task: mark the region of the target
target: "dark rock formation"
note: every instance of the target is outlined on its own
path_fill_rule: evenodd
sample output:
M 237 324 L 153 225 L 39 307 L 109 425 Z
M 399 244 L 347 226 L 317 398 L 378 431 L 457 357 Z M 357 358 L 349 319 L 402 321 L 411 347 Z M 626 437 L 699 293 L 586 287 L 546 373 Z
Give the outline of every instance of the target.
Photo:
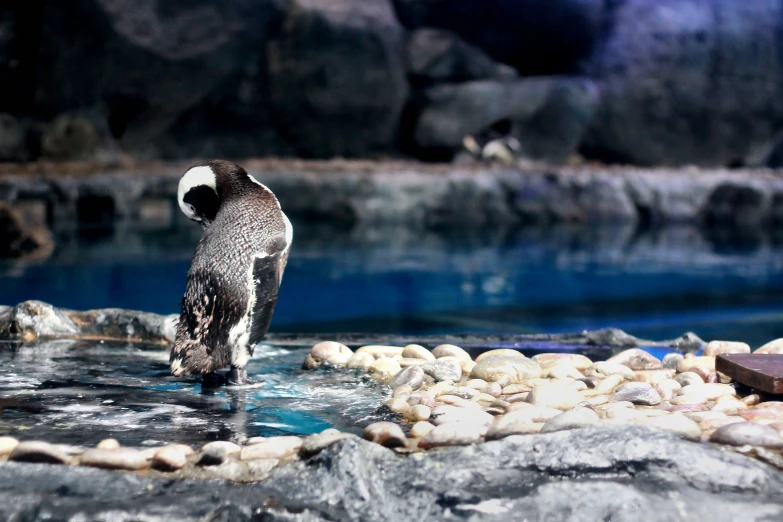
M 400 20 L 407 28 L 434 27 L 447 29 L 484 50 L 497 61 L 514 66 L 523 74 L 561 74 L 572 69 L 576 62 L 588 55 L 600 32 L 603 19 L 604 2 L 597 0 L 529 0 L 522 2 L 511 0 L 393 0 Z
M 426 93 L 426 102 L 415 131 L 415 140 L 420 147 L 453 148 L 459 147 L 464 136 L 477 134 L 501 121 L 508 121 L 511 126 L 511 133 L 520 139 L 523 156 L 533 159 L 559 162 L 564 160 L 580 141 L 583 133 L 593 114 L 598 98 L 598 92 L 588 79 L 523 79 L 514 81 L 480 81 L 434 87 Z
M 34 222 L 9 204 L 0 201 L 0 258 L 37 257 L 47 257 L 52 251 L 54 247 L 50 231 L 44 226 Z
M 401 111 L 407 97 L 404 32 L 395 17 L 390 0 L 345 0 L 326 2 L 315 0 L 293 0 L 280 35 L 269 44 L 270 98 L 279 132 L 289 140 L 300 154 L 307 157 L 362 156 L 390 149 L 395 138 Z
M 493 61 L 479 48 L 465 42 L 457 35 L 446 30 L 423 28 L 410 32 L 407 40 L 408 72 L 415 83 L 428 84 L 442 82 L 448 83 L 487 79 L 513 79 L 518 75 L 513 68 Z
M 683 2 L 675 0 L 624 0 L 616 3 L 605 21 L 611 29 L 591 58 L 585 72 L 597 82 L 602 94 L 602 103 L 584 144 L 585 153 L 593 157 L 646 165 L 678 165 L 690 163 L 704 165 L 750 164 L 763 160 L 783 123 L 783 101 L 778 93 L 783 82 L 783 68 L 781 60 L 781 24 L 783 9 L 777 0 L 765 0 L 749 3 L 730 0 Z
M 273 520 L 304 521 L 329 520 L 491 520 L 506 521 L 523 512 L 528 520 L 641 520 L 659 521 L 708 519 L 716 522 L 742 520 L 774 520 L 783 517 L 783 473 L 776 468 L 734 453 L 692 443 L 640 426 L 619 426 L 608 428 L 590 428 L 539 435 L 517 436 L 465 448 L 450 448 L 402 458 L 383 446 L 350 437 L 304 461 L 276 468 L 264 482 L 242 485 L 212 480 L 157 478 L 77 467 L 13 463 L 0 463 L 0 515 L 6 520 L 160 519 L 173 520 Z

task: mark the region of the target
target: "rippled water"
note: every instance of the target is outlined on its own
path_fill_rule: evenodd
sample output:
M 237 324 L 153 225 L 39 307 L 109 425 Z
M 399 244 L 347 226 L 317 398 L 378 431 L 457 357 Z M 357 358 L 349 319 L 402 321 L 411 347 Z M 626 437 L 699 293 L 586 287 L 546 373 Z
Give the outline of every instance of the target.
M 203 389 L 199 380 L 174 379 L 168 371 L 168 352 L 157 345 L 117 343 L 58 341 L 26 346 L 0 345 L 0 434 L 9 434 L 25 439 L 41 439 L 54 442 L 89 445 L 113 436 L 126 445 L 149 445 L 173 441 L 197 445 L 210 440 L 242 440 L 248 437 L 288 434 L 302 435 L 319 432 L 330 426 L 355 433 L 369 422 L 380 419 L 374 412 L 387 392 L 386 388 L 350 372 L 329 370 L 302 371 L 301 366 L 306 350 L 259 346 L 248 367 L 249 375 L 257 382 L 250 386 Z

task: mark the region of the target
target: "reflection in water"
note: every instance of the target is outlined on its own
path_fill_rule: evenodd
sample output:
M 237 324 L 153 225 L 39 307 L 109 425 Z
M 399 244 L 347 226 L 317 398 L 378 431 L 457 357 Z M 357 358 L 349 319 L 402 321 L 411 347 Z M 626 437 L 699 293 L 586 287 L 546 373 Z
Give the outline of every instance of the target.
M 259 346 L 248 367 L 249 374 L 258 383 L 247 387 L 202 390 L 199 380 L 176 380 L 169 373 L 167 351 L 155 346 L 114 343 L 64 341 L 25 346 L 0 344 L 0 433 L 19 437 L 85 445 L 95 444 L 104 438 L 115 437 L 124 445 L 151 445 L 173 441 L 198 445 L 210 440 L 242 440 L 254 436 L 315 433 L 332 426 L 342 430 L 356 432 L 369 422 L 381 419 L 374 411 L 387 391 L 373 382 L 358 379 L 352 373 L 327 370 L 305 371 L 300 369 L 305 352 Z
M 703 231 L 688 227 L 640 231 L 635 228 L 572 228 L 562 227 L 425 232 L 407 229 L 358 229 L 346 231 L 295 223 L 296 236 L 271 331 L 306 332 L 356 331 L 419 334 L 456 332 L 503 333 L 558 332 L 617 327 L 643 338 L 668 339 L 691 330 L 707 340 L 717 338 L 742 340 L 756 346 L 783 334 L 783 242 L 775 235 L 722 230 Z M 0 302 L 6 304 L 36 298 L 67 308 L 124 307 L 164 313 L 176 312 L 183 291 L 189 260 L 200 233 L 199 227 L 145 231 L 117 228 L 112 234 L 94 237 L 61 234 L 53 260 L 26 268 L 20 276 L 0 276 Z

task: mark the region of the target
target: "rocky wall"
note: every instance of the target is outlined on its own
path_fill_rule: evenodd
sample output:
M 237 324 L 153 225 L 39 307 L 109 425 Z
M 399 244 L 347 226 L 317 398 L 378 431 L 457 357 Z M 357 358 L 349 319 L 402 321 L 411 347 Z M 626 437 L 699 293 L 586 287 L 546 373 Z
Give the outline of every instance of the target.
M 578 157 L 643 165 L 741 165 L 780 161 L 775 141 L 783 125 L 781 38 L 783 14 L 778 1 L 574 0 L 260 0 L 194 1 L 120 0 L 31 1 L 0 8 L 0 161 L 88 159 L 110 164 L 149 158 L 295 156 L 308 158 L 413 156 L 430 160 L 452 159 L 465 135 L 492 136 L 493 129 L 518 138 L 521 157 L 558 163 Z

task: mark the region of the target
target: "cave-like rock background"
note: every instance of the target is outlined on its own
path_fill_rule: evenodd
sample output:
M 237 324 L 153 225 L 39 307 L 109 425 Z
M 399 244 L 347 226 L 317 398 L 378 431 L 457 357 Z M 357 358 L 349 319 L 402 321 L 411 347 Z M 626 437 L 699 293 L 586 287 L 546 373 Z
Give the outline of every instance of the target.
M 353 0 L 31 0 L 0 5 L 0 161 L 81 159 L 105 162 L 211 156 L 355 157 L 411 157 L 428 160 L 451 160 L 465 135 L 496 129 L 516 135 L 527 159 L 561 162 L 577 154 L 586 159 L 647 165 L 777 165 L 776 138 L 783 125 L 783 9 L 777 0 Z

